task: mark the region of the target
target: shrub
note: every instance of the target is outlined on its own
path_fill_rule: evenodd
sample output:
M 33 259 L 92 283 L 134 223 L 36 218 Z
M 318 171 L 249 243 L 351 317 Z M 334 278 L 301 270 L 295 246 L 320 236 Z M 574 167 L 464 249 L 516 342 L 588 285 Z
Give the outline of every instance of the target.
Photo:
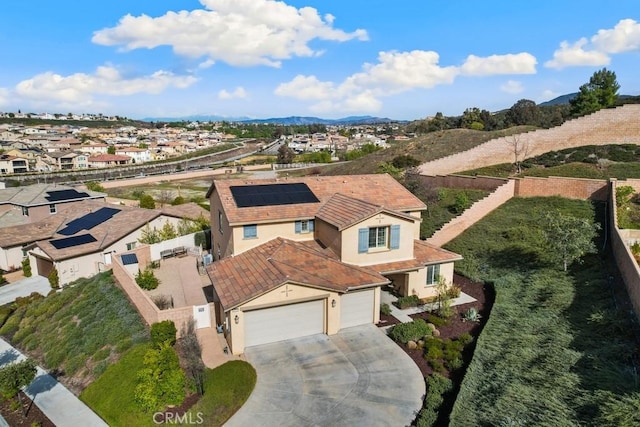
M 60 286 L 59 281 L 59 277 L 57 269 L 54 268 L 50 273 L 48 277 L 49 282 L 53 290 L 54 289 L 59 289 Z
M 443 358 L 443 351 L 441 345 L 441 341 L 436 338 L 425 341 L 425 345 L 426 351 L 424 357 L 428 360 L 435 360 Z
M 154 323 L 151 327 L 150 334 L 151 340 L 155 347 L 159 347 L 166 342 L 169 342 L 170 347 L 174 345 L 176 341 L 177 330 L 173 321 L 169 320 L 165 320 L 157 323 Z
M 447 293 L 449 297 L 453 299 L 459 297 L 461 293 L 461 289 L 459 286 L 452 284 L 452 285 L 448 287 Z
M 470 307 L 463 315 L 463 320 L 466 321 L 477 322 L 479 321 L 481 317 L 476 308 L 474 307 Z
M 401 309 L 418 306 L 420 302 L 419 298 L 415 295 L 411 295 L 409 296 L 399 297 L 396 303 L 397 306 Z
M 380 307 L 380 310 L 381 314 L 386 315 L 386 316 L 391 315 L 391 309 L 388 303 L 382 303 Z
M 139 199 L 139 206 L 140 208 L 149 209 L 155 209 L 156 205 L 155 206 L 155 201 L 151 195 L 146 194 L 142 194 Z
M 473 337 L 470 333 L 464 333 L 459 336 L 458 340 L 465 346 L 469 344 L 473 341 L 474 338 Z
M 180 367 L 177 353 L 174 348 L 170 346 L 168 342 L 164 342 L 159 348 L 153 348 L 148 350 L 144 357 L 143 367 L 138 373 L 137 377 L 138 381 L 135 390 L 135 400 L 144 411 L 150 412 L 162 409 L 169 405 L 179 405 L 183 402 L 186 382 L 185 375 Z
M 471 206 L 471 202 L 469 198 L 465 192 L 461 192 L 456 195 L 454 204 L 451 209 L 453 213 L 460 214 Z
M 448 324 L 448 320 L 438 316 L 438 315 L 432 313 L 428 313 L 426 317 L 426 321 L 433 324 L 434 325 L 439 328 Z
M 437 359 L 433 359 L 428 361 L 429 364 L 435 372 L 439 373 L 443 373 L 447 371 L 442 361 Z
M 143 289 L 147 290 L 151 290 L 155 289 L 159 286 L 160 282 L 150 268 L 148 268 L 143 271 L 138 273 L 135 278 L 137 284 Z
M 408 323 L 401 323 L 396 325 L 389 331 L 389 335 L 394 341 L 404 343 L 411 341 L 416 341 L 425 336 L 429 336 L 432 332 L 423 319 L 417 319 Z
M 173 308 L 173 298 L 169 295 L 158 295 L 151 298 L 154 303 L 160 310 L 164 310 L 168 309 Z
M 31 277 L 32 275 L 32 271 L 30 263 L 30 259 L 31 258 L 27 257 L 22 260 L 22 267 L 23 275 L 26 277 Z

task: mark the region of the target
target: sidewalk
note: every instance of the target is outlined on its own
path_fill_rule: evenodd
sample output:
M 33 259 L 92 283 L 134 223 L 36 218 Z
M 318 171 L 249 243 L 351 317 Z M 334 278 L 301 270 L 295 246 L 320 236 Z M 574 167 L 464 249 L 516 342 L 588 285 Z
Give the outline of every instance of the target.
M 387 303 L 391 310 L 391 315 L 403 323 L 408 323 L 414 320 L 410 315 L 437 309 L 437 303 L 426 304 L 401 310 L 392 303 L 398 299 L 389 292 L 384 290 L 381 293 L 381 303 Z M 473 297 L 462 292 L 459 296 L 451 301 L 451 307 L 469 303 L 476 301 Z
M 38 366 L 35 379 L 24 391 L 50 420 L 58 427 L 96 426 L 107 427 L 106 423 L 65 387 Z M 26 359 L 23 355 L 0 337 L 0 366 Z

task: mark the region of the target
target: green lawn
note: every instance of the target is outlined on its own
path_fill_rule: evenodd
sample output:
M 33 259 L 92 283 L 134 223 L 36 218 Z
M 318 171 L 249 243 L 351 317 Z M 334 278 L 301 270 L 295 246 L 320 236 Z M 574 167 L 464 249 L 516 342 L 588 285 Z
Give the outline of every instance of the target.
M 100 376 L 107 366 L 134 344 L 148 340 L 147 330 L 138 313 L 130 304 L 123 292 L 114 284 L 111 272 L 105 272 L 88 279 L 81 279 L 66 287 L 60 292 L 54 293 L 46 297 L 29 301 L 23 300 L 9 306 L 11 313 L 0 329 L 0 334 L 10 339 L 11 343 L 35 358 L 48 369 L 57 370 L 68 377 L 73 376 L 80 383 L 87 383 Z
M 85 389 L 80 398 L 107 422 L 110 426 L 137 427 L 154 426 L 153 415 L 142 411 L 135 405 L 134 394 L 136 383 L 136 373 L 143 365 L 143 356 L 151 344 L 142 344 L 132 349 L 116 364 L 109 367 L 102 377 Z M 231 361 L 217 368 L 206 370 L 205 393 L 186 415 L 188 420 L 203 421 L 202 425 L 214 427 L 222 425 L 228 419 L 243 405 L 255 387 L 256 373 L 251 365 L 242 361 Z
M 198 412 L 203 416 L 205 426 L 220 426 L 228 420 L 246 401 L 255 387 L 257 377 L 254 368 L 248 363 L 241 361 L 230 361 L 212 370 L 207 370 L 205 382 L 205 395 L 190 409 L 191 419 L 198 419 Z
M 617 271 L 606 251 L 585 258 L 584 263 L 576 263 L 566 272 L 551 261 L 540 233 L 536 212 L 560 212 L 597 221 L 603 218 L 604 209 L 601 205 L 593 206 L 589 202 L 554 198 L 511 199 L 446 246 L 466 258 L 456 266 L 461 273 L 484 281 L 495 288 L 496 298 L 489 320 L 478 340 L 472 361 L 467 371 L 451 415 L 451 426 L 501 425 L 597 426 L 621 424 L 608 422 L 619 415 L 621 402 L 628 402 L 627 411 L 640 403 L 640 383 L 632 362 L 638 351 L 633 332 L 634 325 L 628 315 L 616 309 L 609 283 L 610 277 L 617 277 Z M 630 426 L 640 422 L 637 413 L 632 411 Z M 598 241 L 597 245 L 601 250 L 603 241 Z

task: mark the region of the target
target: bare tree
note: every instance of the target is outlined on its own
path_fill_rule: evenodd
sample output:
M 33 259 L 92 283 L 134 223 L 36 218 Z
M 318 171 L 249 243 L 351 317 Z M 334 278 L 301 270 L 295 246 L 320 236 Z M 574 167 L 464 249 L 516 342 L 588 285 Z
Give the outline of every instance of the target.
M 526 140 L 522 140 L 519 135 L 513 135 L 509 138 L 505 138 L 512 151 L 514 155 L 514 165 L 516 166 L 517 174 L 521 174 L 522 170 L 522 161 L 526 159 L 529 153 L 529 142 Z
M 172 191 L 167 189 L 163 189 L 157 194 L 156 199 L 160 204 L 162 208 L 166 205 L 171 203 L 174 197 Z

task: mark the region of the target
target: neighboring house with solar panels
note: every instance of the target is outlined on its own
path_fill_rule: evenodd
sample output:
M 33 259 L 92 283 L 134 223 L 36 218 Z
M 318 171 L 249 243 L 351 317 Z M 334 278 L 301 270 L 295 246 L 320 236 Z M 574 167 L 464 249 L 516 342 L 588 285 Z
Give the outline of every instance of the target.
M 0 188 L 0 228 L 7 226 L 36 222 L 56 214 L 61 207 L 71 205 L 86 200 L 105 200 L 106 194 L 84 190 L 78 190 L 69 186 L 50 184 L 33 184 L 35 185 L 5 188 Z
M 186 209 L 160 210 L 152 210 L 126 206 L 109 204 L 102 201 L 89 200 L 79 204 L 72 209 L 67 209 L 59 215 L 59 221 L 55 223 L 38 239 L 22 247 L 30 258 L 33 273 L 47 277 L 53 269 L 57 269 L 61 285 L 65 285 L 80 278 L 92 276 L 111 267 L 113 255 L 130 251 L 136 247 L 145 227 L 161 229 L 168 221 L 176 228 L 183 218 L 192 219 L 193 214 Z M 6 229 L 7 233 L 16 234 L 20 232 L 25 233 L 26 227 L 32 232 L 43 224 L 35 223 L 20 229 Z
M 435 296 L 439 276 L 452 283 L 454 262 L 463 257 L 419 240 L 421 215 L 427 206 L 389 175 L 371 175 L 308 177 L 279 180 L 215 180 L 207 194 L 210 201 L 212 248 L 215 261 L 206 267 L 212 283 L 217 323 L 223 325 L 226 337 L 234 354 L 241 354 L 246 347 L 319 333 L 334 334 L 343 328 L 379 322 L 380 290 L 383 285 L 391 284 L 401 294 L 427 298 Z

